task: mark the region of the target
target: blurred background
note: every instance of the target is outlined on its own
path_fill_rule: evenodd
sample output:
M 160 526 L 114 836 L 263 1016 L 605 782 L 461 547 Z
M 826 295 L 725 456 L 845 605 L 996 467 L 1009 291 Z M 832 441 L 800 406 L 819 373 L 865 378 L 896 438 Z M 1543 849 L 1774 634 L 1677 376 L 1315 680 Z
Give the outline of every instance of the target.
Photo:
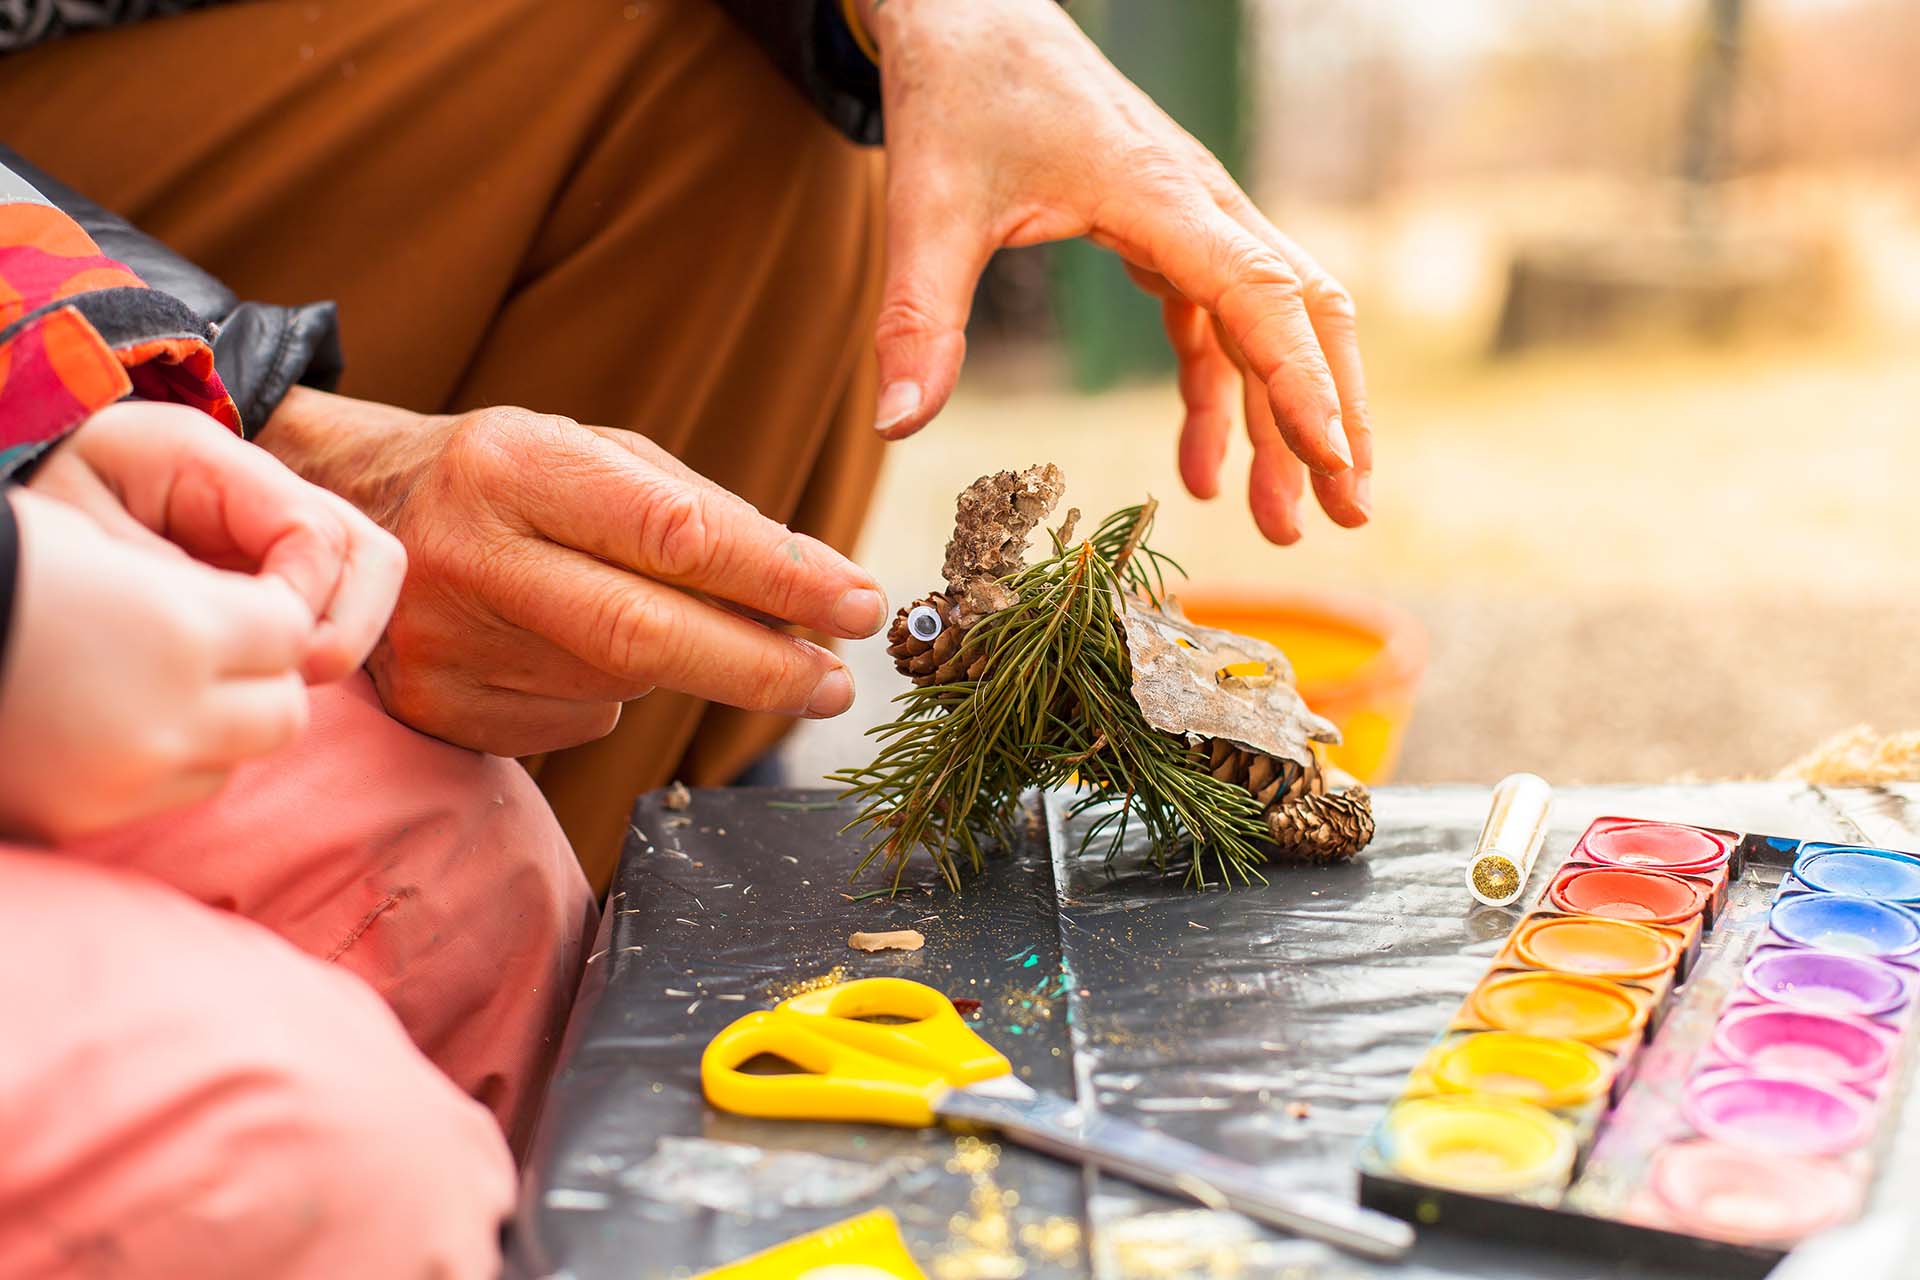
M 1202 504 L 1183 493 L 1173 466 L 1180 409 L 1154 305 L 1136 297 L 1113 260 L 1080 243 L 1001 254 L 981 285 L 960 394 L 935 425 L 892 449 L 862 557 L 901 603 L 936 586 L 955 493 L 981 473 L 1054 460 L 1068 473 L 1070 501 L 1094 517 L 1150 493 L 1162 501 L 1155 544 L 1183 561 L 1205 600 L 1325 620 L 1329 634 L 1292 637 L 1310 698 L 1351 698 L 1371 772 L 1401 781 L 1486 780 L 1525 767 L 1560 783 L 1767 776 L 1849 726 L 1920 729 L 1920 159 L 1920 2 L 1886 0 L 1077 0 L 1072 11 L 1129 74 L 1229 163 L 1275 221 L 1348 285 L 1358 301 L 1378 443 L 1374 524 L 1344 532 L 1313 511 L 1305 540 L 1288 549 L 1262 542 L 1243 503 L 1248 448 L 1237 440 L 1222 497 Z M 875 641 L 849 649 L 862 694 L 849 718 L 805 727 L 787 750 L 797 778 L 866 758 L 862 729 L 883 720 L 901 683 Z M 1425 665 L 1410 717 L 1397 693 Z

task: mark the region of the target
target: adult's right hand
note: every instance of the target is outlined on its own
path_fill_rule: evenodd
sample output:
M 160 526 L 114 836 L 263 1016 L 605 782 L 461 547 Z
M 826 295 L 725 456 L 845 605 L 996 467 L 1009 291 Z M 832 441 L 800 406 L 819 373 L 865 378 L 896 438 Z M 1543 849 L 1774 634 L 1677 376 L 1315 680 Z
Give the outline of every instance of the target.
M 837 716 L 853 702 L 852 678 L 833 653 L 775 627 L 788 622 L 847 639 L 872 635 L 887 621 L 887 605 L 873 577 L 817 540 L 792 533 L 637 435 L 507 407 L 437 418 L 298 388 L 264 428 L 259 441 L 302 475 L 339 493 L 400 538 L 410 565 L 397 609 L 368 666 L 389 712 L 418 729 L 462 745 L 504 755 L 528 755 L 593 740 L 612 730 L 622 703 L 662 687 L 745 708 L 812 717 Z

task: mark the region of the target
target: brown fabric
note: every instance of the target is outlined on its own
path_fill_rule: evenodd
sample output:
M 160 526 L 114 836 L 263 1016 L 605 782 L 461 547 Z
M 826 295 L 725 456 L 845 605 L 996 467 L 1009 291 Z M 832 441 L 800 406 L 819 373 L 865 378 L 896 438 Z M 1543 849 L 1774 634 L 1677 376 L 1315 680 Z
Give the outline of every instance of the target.
M 348 365 L 342 392 L 430 412 L 508 403 L 641 431 L 771 515 L 847 550 L 863 518 L 881 447 L 872 432 L 870 321 L 879 292 L 879 157 L 843 141 L 708 0 L 381 0 L 256 0 L 61 41 L 0 59 L 0 128 L 22 154 L 210 269 L 246 297 L 282 302 L 339 300 Z M 660 693 L 630 706 L 612 737 L 540 761 L 536 774 L 596 887 L 608 879 L 633 795 L 677 777 L 696 784 L 724 783 L 776 741 L 783 723 Z

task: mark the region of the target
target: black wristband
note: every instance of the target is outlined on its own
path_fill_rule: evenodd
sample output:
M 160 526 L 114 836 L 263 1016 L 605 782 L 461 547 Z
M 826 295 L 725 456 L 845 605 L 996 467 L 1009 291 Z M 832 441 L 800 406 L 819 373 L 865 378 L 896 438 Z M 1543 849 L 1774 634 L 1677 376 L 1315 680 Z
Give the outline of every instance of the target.
M 0 485 L 0 688 L 4 688 L 5 660 L 12 619 L 18 563 L 18 530 L 13 509 L 7 497 L 7 486 Z

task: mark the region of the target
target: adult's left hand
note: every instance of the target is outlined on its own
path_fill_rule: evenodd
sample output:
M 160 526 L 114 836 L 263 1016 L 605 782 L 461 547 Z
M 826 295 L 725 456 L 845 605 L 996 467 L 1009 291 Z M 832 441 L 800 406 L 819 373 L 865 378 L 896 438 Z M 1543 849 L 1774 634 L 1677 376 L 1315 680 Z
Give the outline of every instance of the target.
M 1308 471 L 1321 506 L 1339 525 L 1358 526 L 1369 517 L 1372 449 L 1352 302 L 1338 283 L 1266 218 L 1211 154 L 1114 68 L 1052 0 L 855 0 L 880 48 L 887 141 L 887 279 L 877 332 L 881 385 L 877 429 L 890 439 L 912 434 L 939 412 L 953 390 L 964 355 L 964 328 L 976 280 L 994 249 L 1085 236 L 1122 256 L 1136 282 L 1162 299 L 1164 322 L 1178 358 L 1186 417 L 1179 444 L 1180 471 L 1188 490 L 1203 498 L 1215 496 L 1237 399 L 1241 401 L 1254 450 L 1248 501 L 1262 534 L 1283 545 L 1300 537 L 1299 507 Z

